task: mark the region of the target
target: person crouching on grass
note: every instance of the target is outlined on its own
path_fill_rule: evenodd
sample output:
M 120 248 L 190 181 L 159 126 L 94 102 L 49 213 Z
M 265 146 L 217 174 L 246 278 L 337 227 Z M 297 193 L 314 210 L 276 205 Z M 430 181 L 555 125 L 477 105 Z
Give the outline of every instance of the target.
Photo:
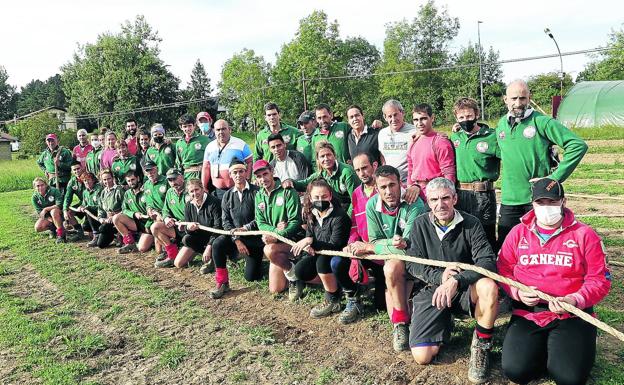
M 92 172 L 86 172 L 81 175 L 81 179 L 84 185 L 82 204 L 78 208 L 78 210 L 83 213 L 89 212 L 96 217 L 98 211 L 99 197 L 102 187 L 98 182 L 97 177 Z M 87 247 L 96 247 L 99 236 L 99 227 L 102 224 L 87 214 L 85 222 L 92 231 L 92 239 L 87 243 Z
M 99 196 L 98 215 L 102 224 L 99 227 L 99 235 L 96 243 L 99 248 L 104 248 L 110 245 L 115 238 L 116 230 L 113 224 L 113 218 L 116 214 L 120 214 L 125 191 L 122 186 L 115 185 L 113 174 L 109 169 L 103 169 L 100 174 L 100 180 L 103 188 Z
M 559 302 L 569 304 L 595 316 L 593 307 L 608 295 L 611 285 L 611 278 L 601 240 L 593 229 L 575 219 L 573 212 L 566 207 L 563 186 L 556 179 L 544 178 L 535 182 L 532 187 L 532 209 L 521 218 L 521 223 L 513 227 L 503 243 L 497 264 L 500 274 L 555 297 Z M 556 302 L 544 302 L 535 295 L 501 284 L 512 300 L 512 316 L 504 339 L 502 351 L 502 368 L 506 376 L 516 383 L 523 384 L 540 377 L 545 371 L 558 384 L 586 384 L 595 361 L 597 330 L 595 326 L 567 312 Z
M 179 251 L 174 261 L 175 267 L 181 268 L 187 266 L 195 254 L 202 254 L 202 260 L 205 264 L 212 258 L 212 245 L 217 236 L 216 234 L 204 231 L 199 229 L 199 225 L 207 226 L 212 228 L 221 229 L 221 205 L 218 199 L 204 190 L 201 180 L 197 179 L 189 179 L 186 184 L 187 193 L 190 199 L 185 205 L 184 212 L 184 221 L 192 223 L 184 227 L 180 224 L 178 228 L 180 232 L 185 231 L 182 241 L 183 246 Z
M 38 177 L 33 180 L 33 187 L 34 191 L 32 197 L 32 203 L 39 217 L 34 227 L 37 232 L 50 231 L 50 238 L 56 237 L 56 242 L 61 243 L 65 242 L 65 231 L 63 225 L 62 204 L 62 197 L 60 191 L 53 187 L 49 186 L 45 179 Z
M 147 215 L 146 197 L 137 171 L 131 170 L 125 174 L 125 178 L 128 188 L 125 192 L 122 207 L 122 212 L 117 214 L 113 218 L 113 223 L 118 231 L 122 236 L 123 246 L 117 250 L 119 254 L 125 254 L 138 251 L 145 252 L 149 250 L 153 243 L 153 237 L 149 232 L 149 228 L 153 222 Z M 135 239 L 135 235 L 139 236 L 138 248 Z
M 244 257 L 245 261 L 245 271 L 244 276 L 247 281 L 262 280 L 262 261 L 264 245 L 260 236 L 249 236 L 221 235 L 214 240 L 212 256 L 216 270 L 215 279 L 217 287 L 209 292 L 210 297 L 214 299 L 221 298 L 226 292 L 230 291 L 228 271 L 226 263 L 229 255 L 230 259 L 235 256 Z M 260 187 L 248 182 L 246 178 L 247 172 L 247 163 L 239 159 L 234 159 L 229 166 L 229 173 L 235 185 L 223 194 L 222 205 L 222 215 L 223 229 L 232 232 L 258 230 L 255 218 L 255 197 Z
M 342 293 L 331 267 L 332 255 L 317 255 L 314 250 L 332 250 L 341 251 L 347 244 L 351 227 L 351 221 L 337 199 L 333 200 L 333 192 L 328 182 L 320 178 L 313 181 L 308 185 L 304 200 L 303 216 L 306 224 L 306 237 L 296 243 L 292 248 L 293 255 L 297 256 L 302 255 L 301 259 L 297 262 L 294 268 L 297 279 L 304 282 L 311 281 L 318 275 L 325 291 L 325 300 L 310 311 L 311 318 L 320 318 L 328 316 L 341 310 L 341 301 Z

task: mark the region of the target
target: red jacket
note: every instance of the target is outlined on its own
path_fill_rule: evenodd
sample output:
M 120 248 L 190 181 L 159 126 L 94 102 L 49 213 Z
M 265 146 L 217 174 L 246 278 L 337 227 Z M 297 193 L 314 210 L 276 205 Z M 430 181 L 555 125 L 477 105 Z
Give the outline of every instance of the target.
M 562 226 L 548 241 L 543 242 L 537 233 L 533 209 L 521 218 L 521 223 L 515 226 L 506 238 L 499 253 L 497 265 L 499 274 L 529 286 L 535 286 L 538 290 L 556 297 L 571 295 L 576 299 L 578 308 L 582 309 L 590 307 L 598 303 L 609 293 L 611 282 L 602 241 L 595 231 L 587 225 L 576 221 L 572 211 L 565 209 Z M 546 311 L 532 313 L 522 309 L 514 309 L 513 313 L 533 321 L 543 327 L 555 319 L 564 319 L 573 316 L 568 313 L 561 315 Z M 501 283 L 502 288 L 515 300 L 519 301 L 518 289 Z
M 425 189 L 428 182 L 437 177 L 444 177 L 455 183 L 456 179 L 455 154 L 452 143 L 434 130 L 425 135 L 420 136 L 418 140 L 412 143 L 409 148 L 407 155 L 407 163 L 408 167 L 407 180 L 408 187 L 414 185 L 420 185 L 420 196 L 426 203 L 426 194 Z

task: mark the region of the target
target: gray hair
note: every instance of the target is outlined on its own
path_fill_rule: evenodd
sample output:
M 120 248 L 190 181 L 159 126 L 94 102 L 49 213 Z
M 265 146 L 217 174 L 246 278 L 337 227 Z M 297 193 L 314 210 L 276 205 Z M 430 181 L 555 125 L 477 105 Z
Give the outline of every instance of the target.
M 437 177 L 427 183 L 426 189 L 428 192 L 430 191 L 442 189 L 448 189 L 452 191 L 453 195 L 456 195 L 456 189 L 454 183 L 448 179 L 443 177 Z
M 383 106 L 382 108 L 382 112 L 386 110 L 386 108 L 388 108 L 392 107 L 397 109 L 402 112 L 404 112 L 404 109 L 400 102 L 394 99 L 389 99 L 391 100 L 386 101 Z
M 76 135 L 78 136 L 80 134 L 88 135 L 87 131 L 85 130 L 87 129 L 80 129 L 78 130 Z

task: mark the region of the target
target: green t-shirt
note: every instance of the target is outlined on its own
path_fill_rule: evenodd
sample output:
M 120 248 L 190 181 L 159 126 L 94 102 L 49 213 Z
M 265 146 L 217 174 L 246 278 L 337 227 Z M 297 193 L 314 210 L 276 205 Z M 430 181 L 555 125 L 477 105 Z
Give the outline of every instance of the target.
M 85 189 L 84 184 L 80 181 L 74 176 L 72 175 L 71 179 L 70 179 L 66 188 L 64 200 L 63 205 L 63 210 L 68 210 L 72 203 L 74 196 L 76 196 L 78 200 L 78 205 L 81 205 L 83 197 L 83 193 Z
M 472 135 L 462 130 L 452 134 L 450 138 L 454 146 L 456 159 L 457 176 L 458 182 L 467 183 L 478 181 L 494 181 L 499 178 L 500 168 L 500 150 L 497 142 L 495 129 L 489 128 L 487 125 L 480 123 L 480 129 Z
M 254 151 L 254 160 L 264 159 L 270 162 L 273 158 L 273 155 L 269 149 L 268 138 L 272 133 L 269 127 L 265 127 L 257 133 Z M 283 138 L 288 150 L 296 150 L 295 146 L 297 139 L 301 134 L 299 130 L 296 128 L 282 123 L 279 133 Z
M 258 228 L 265 231 L 271 231 L 288 238 L 292 240 L 297 240 L 297 235 L 302 233 L 301 205 L 299 197 L 297 193 L 294 189 L 286 189 L 282 188 L 279 179 L 275 177 L 275 188 L 269 194 L 262 188 L 255 194 L 255 215 Z M 287 222 L 286 228 L 282 230 L 277 230 L 276 227 L 282 221 Z
M 584 141 L 558 121 L 537 111 L 533 111 L 528 117 L 522 120 L 512 128 L 509 123 L 508 116 L 504 116 L 500 119 L 496 128 L 497 139 L 500 150 L 503 167 L 501 203 L 507 205 L 522 205 L 531 203 L 531 186 L 529 179 L 547 177 L 563 182 L 568 178 L 582 159 L 588 148 Z M 555 171 L 551 174 L 549 150 L 553 143 L 564 149 L 564 156 Z
M 339 162 L 346 163 L 350 160 L 350 155 L 348 145 L 348 136 L 351 129 L 345 122 L 334 122 L 330 127 L 327 134 L 323 134 L 320 129 L 316 130 L 312 138 L 312 147 L 313 157 L 315 157 L 315 147 L 318 142 L 323 141 L 327 141 L 332 144 L 336 153 L 336 158 Z
M 398 210 L 393 216 L 385 209 L 378 193 L 369 199 L 366 206 L 366 216 L 367 220 L 369 241 L 375 245 L 375 254 L 405 254 L 405 250 L 395 248 L 392 244 L 392 239 L 395 235 L 399 235 L 404 239 L 409 241 L 409 235 L 415 218 L 425 211 L 425 207 L 423 201 L 419 198 L 415 202 L 410 205 L 403 201 L 399 204 Z
M 43 196 L 36 191 L 32 194 L 32 204 L 38 215 L 44 208 L 56 205 L 60 208 L 63 206 L 62 196 L 59 190 L 53 187 L 48 186 L 48 188 Z

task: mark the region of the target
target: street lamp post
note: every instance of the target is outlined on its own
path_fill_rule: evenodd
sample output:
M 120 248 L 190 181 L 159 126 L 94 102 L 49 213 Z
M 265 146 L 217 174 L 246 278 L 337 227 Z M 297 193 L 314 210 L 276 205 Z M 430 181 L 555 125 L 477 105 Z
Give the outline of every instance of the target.
M 563 97 L 563 82 L 565 75 L 564 71 L 563 70 L 563 65 L 561 52 L 557 42 L 549 28 L 544 28 L 544 33 L 548 35 L 553 41 L 555 44 L 558 51 L 559 56 L 560 60 L 560 71 L 559 75 L 560 79 L 560 96 Z
M 482 50 L 480 38 L 480 25 L 483 21 L 478 21 L 478 47 L 479 69 L 480 89 L 481 109 L 481 113 L 484 119 L 485 119 L 484 101 L 483 84 L 483 80 L 481 54 Z

